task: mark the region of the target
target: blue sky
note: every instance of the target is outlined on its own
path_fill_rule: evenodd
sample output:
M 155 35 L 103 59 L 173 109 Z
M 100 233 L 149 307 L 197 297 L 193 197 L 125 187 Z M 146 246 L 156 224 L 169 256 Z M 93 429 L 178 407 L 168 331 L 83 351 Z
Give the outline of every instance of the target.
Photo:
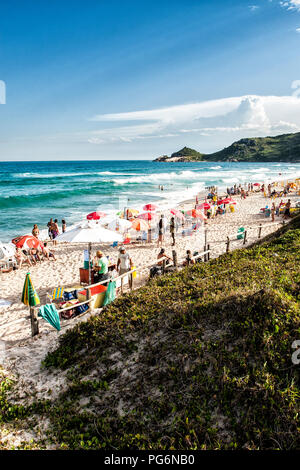
M 189 0 L 150 1 L 52 0 L 12 0 L 0 3 L 0 80 L 6 84 L 6 104 L 0 104 L 0 160 L 129 159 L 153 158 L 162 154 L 169 154 L 186 145 L 203 152 L 215 151 L 242 137 L 254 135 L 272 135 L 300 130 L 300 56 L 300 1 L 238 0 L 211 1 Z

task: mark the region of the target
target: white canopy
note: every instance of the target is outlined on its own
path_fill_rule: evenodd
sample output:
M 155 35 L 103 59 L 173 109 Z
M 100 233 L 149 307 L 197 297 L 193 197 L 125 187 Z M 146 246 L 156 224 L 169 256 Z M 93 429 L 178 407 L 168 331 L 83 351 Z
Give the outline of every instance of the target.
M 56 239 L 57 241 L 79 243 L 103 243 L 122 242 L 123 238 L 121 234 L 104 228 L 98 225 L 94 225 L 87 223 L 82 225 L 75 228 L 64 233 L 59 235 Z

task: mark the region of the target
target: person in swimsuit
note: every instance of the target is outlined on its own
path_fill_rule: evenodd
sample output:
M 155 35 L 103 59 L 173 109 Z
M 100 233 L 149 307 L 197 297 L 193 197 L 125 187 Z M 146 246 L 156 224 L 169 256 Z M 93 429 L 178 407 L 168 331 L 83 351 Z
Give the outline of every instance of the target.
M 37 238 L 38 238 L 40 232 L 39 231 L 37 224 L 35 224 L 32 231 L 32 235 Z

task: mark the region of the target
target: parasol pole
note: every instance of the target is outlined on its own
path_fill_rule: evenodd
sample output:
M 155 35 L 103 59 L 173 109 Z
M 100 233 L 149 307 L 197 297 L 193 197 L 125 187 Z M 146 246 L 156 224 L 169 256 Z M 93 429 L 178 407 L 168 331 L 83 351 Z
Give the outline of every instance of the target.
M 88 247 L 88 261 L 89 265 L 88 270 L 89 268 L 89 277 L 88 275 L 89 281 L 89 286 L 91 283 L 91 268 L 90 264 L 91 258 L 91 244 L 92 246 L 91 242 L 89 242 Z

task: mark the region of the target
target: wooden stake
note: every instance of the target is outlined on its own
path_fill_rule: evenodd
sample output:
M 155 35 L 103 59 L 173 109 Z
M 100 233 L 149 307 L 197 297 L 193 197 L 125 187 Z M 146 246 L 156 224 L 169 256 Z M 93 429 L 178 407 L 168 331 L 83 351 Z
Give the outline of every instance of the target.
M 247 231 L 245 231 L 244 234 L 244 239 L 243 244 L 245 245 L 247 241 Z
M 177 254 L 175 250 L 172 250 L 173 262 L 173 264 L 176 270 L 177 270 Z
M 228 236 L 227 237 L 226 248 L 226 252 L 229 252 L 230 250 L 230 240 Z
M 30 313 L 31 325 L 31 329 L 32 337 L 33 337 L 39 334 L 39 326 L 36 309 L 32 307 L 30 307 Z
M 260 224 L 259 227 L 258 237 L 260 240 L 261 236 L 262 228 L 262 224 Z

